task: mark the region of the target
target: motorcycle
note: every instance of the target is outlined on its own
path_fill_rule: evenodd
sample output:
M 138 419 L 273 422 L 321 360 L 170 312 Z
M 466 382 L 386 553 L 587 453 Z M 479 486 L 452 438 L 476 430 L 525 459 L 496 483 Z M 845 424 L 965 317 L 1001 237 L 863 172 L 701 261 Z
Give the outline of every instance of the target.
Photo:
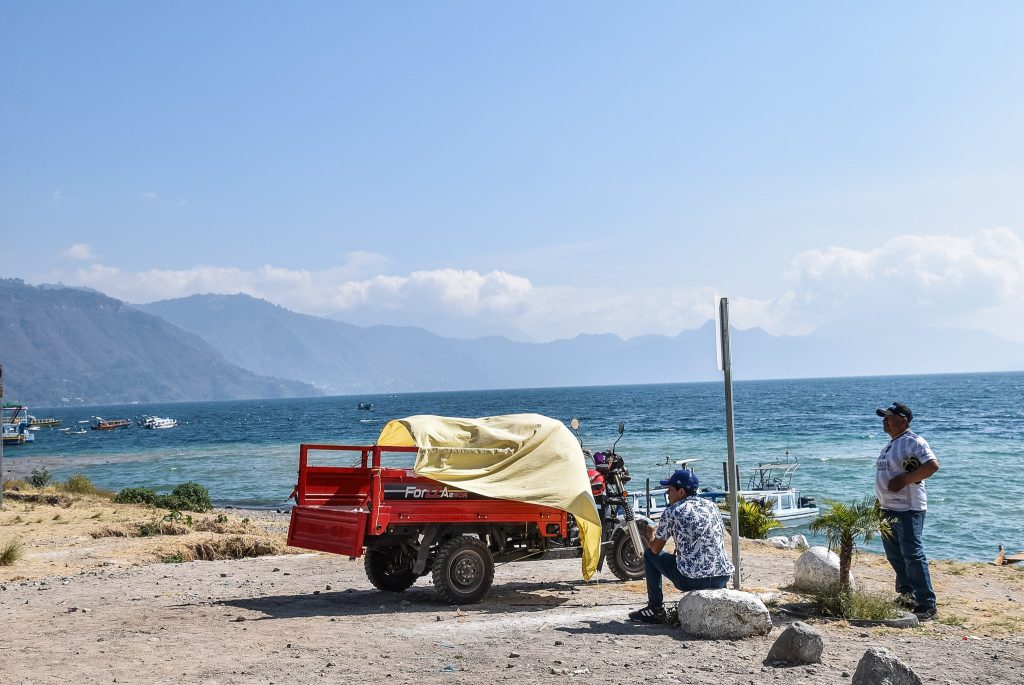
M 655 525 L 651 519 L 633 511 L 631 498 L 624 485 L 631 480 L 623 458 L 615 450 L 625 430 L 623 421 L 618 424 L 618 436 L 610 450 L 592 453 L 584 447 L 578 431 L 580 425 L 578 420 L 573 418 L 570 425 L 578 438 L 585 457 L 593 460 L 593 468 L 588 468 L 592 491 L 602 521 L 602 544 L 598 569 L 607 561 L 610 571 L 621 580 L 637 580 L 645 576 L 643 552 L 646 548 L 645 538 L 647 530 Z

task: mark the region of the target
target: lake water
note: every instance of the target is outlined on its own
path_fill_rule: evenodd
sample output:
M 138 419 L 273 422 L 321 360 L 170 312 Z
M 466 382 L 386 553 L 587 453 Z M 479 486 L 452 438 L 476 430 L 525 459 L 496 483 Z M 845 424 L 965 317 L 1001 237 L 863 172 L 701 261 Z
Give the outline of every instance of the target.
M 376 395 L 253 401 L 209 402 L 29 410 L 36 416 L 61 418 L 64 427 L 87 427 L 92 416 L 133 419 L 145 414 L 176 417 L 181 425 L 171 430 L 130 429 L 69 435 L 50 428 L 37 431 L 35 443 L 5 448 L 4 460 L 38 456 L 92 458 L 101 462 L 53 472 L 59 479 L 80 470 L 102 487 L 150 486 L 162 491 L 189 480 L 205 484 L 218 505 L 284 507 L 295 482 L 299 443 L 371 444 L 388 419 L 423 413 L 473 417 L 533 411 L 566 421 L 578 416 L 586 447 L 595 450 L 611 447 L 619 420 L 627 429 L 618 446 L 639 489 L 647 478 L 663 478 L 673 467 L 664 465 L 665 459 L 701 458 L 694 466 L 704 485 L 720 485 L 727 453 L 722 383 L 683 384 Z M 888 439 L 874 410 L 895 400 L 907 403 L 916 412 L 912 428 L 930 442 L 943 468 L 928 481 L 929 509 L 926 526 L 926 549 L 930 557 L 991 561 L 1000 542 L 1013 552 L 1024 547 L 1024 373 L 1004 373 L 736 382 L 734 388 L 737 461 L 745 478 L 748 467 L 789 456 L 801 462 L 793 484 L 820 502 L 873 496 L 874 460 Z M 357 402 L 373 402 L 373 411 L 358 411 Z

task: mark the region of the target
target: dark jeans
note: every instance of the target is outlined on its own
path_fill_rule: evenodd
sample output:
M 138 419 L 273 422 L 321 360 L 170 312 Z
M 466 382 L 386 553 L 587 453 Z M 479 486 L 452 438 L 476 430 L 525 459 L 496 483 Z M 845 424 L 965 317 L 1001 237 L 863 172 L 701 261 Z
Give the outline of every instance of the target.
M 662 577 L 666 578 L 671 581 L 676 588 L 682 591 L 687 591 L 703 589 L 720 589 L 726 587 L 730 576 L 722 576 L 698 578 L 691 578 L 682 575 L 676 564 L 675 555 L 665 552 L 655 555 L 651 550 L 647 549 L 644 554 L 648 599 L 648 607 L 663 607 L 664 599 L 662 585 Z
M 883 545 L 888 560 L 896 574 L 895 588 L 897 593 L 912 595 L 918 607 L 923 608 L 935 607 L 936 597 L 931 583 L 927 560 L 923 549 L 922 535 L 926 511 L 908 511 L 900 512 L 882 509 L 882 515 L 891 525 L 891 534 L 882 536 Z

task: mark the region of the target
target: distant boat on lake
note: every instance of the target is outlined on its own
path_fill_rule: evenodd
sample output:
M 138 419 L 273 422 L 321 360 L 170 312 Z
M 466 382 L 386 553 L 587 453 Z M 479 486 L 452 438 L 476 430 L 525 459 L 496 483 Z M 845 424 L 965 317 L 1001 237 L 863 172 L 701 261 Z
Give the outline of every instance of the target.
M 155 416 L 144 416 L 139 422 L 140 427 L 148 429 L 165 429 L 172 428 L 177 426 L 177 420 L 172 418 L 163 418 Z
M 92 430 L 111 430 L 130 427 L 130 421 L 127 419 L 119 419 L 107 420 L 97 416 L 96 418 L 97 422 L 91 426 Z
M 367 403 L 361 402 L 357 404 L 357 409 L 360 410 L 372 410 L 373 408 L 373 404 L 371 403 Z

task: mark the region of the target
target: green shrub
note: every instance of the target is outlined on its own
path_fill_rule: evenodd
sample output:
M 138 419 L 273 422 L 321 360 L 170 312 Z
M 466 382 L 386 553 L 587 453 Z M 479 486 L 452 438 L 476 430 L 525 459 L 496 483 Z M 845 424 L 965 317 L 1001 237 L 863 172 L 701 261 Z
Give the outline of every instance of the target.
M 158 497 L 157 493 L 152 489 L 144 487 L 135 487 L 131 488 L 126 488 L 120 491 L 113 500 L 118 503 L 154 505 Z
M 66 492 L 74 494 L 92 494 L 96 493 L 96 489 L 90 479 L 83 474 L 77 473 L 69 477 L 62 487 Z
M 21 541 L 15 540 L 0 548 L 0 566 L 9 566 L 14 564 L 22 556 L 23 548 Z
M 188 482 L 176 486 L 170 495 L 158 496 L 155 503 L 160 508 L 182 511 L 203 512 L 212 510 L 212 503 L 207 489 L 198 483 Z
M 30 475 L 29 482 L 35 488 L 40 489 L 50 485 L 53 481 L 53 477 L 44 465 L 42 468 L 32 470 Z
M 767 503 L 757 500 L 740 499 L 738 513 L 740 537 L 751 539 L 765 539 L 770 530 L 783 526 L 780 522 L 776 520 L 772 512 L 772 507 Z M 724 522 L 726 529 L 731 532 L 731 518 L 726 518 Z M 728 499 L 725 504 L 720 506 L 723 510 L 728 511 Z

